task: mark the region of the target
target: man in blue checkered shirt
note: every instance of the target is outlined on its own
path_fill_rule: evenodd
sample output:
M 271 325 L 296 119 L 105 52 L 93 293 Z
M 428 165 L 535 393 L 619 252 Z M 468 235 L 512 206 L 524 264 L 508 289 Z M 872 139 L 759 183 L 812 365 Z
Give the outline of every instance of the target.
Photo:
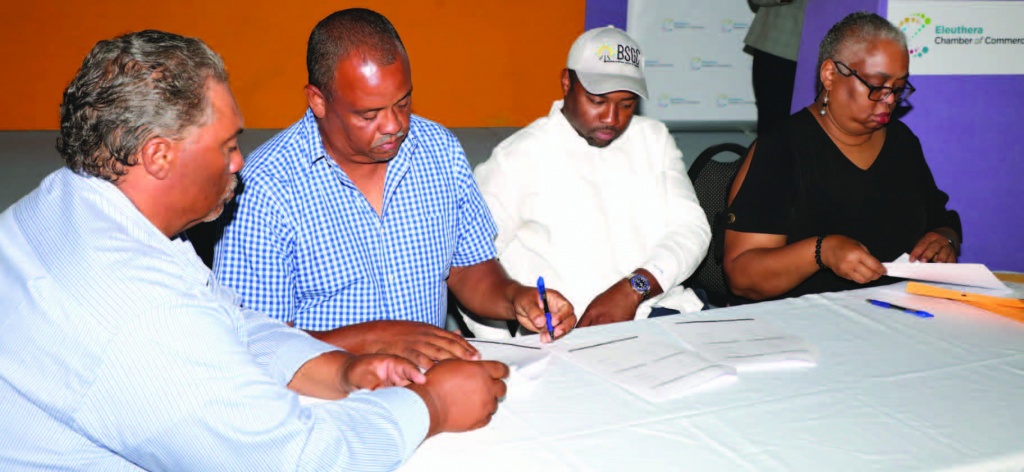
M 219 279 L 242 295 L 244 304 L 355 353 L 382 352 L 406 356 L 424 368 L 444 358 L 478 358 L 478 353 L 461 337 L 444 330 L 448 288 L 467 309 L 485 318 L 515 320 L 550 341 L 538 291 L 511 280 L 494 256 L 495 225 L 477 187 L 459 141 L 443 126 L 411 114 L 412 88 L 409 60 L 398 34 L 386 17 L 366 9 L 347 9 L 328 16 L 315 27 L 309 39 L 307 58 L 309 82 L 304 91 L 310 108 L 302 119 L 250 154 L 241 176 L 244 186 L 234 216 L 217 247 L 214 268 Z M 553 289 L 548 295 L 556 339 L 573 329 L 576 319 L 571 304 Z

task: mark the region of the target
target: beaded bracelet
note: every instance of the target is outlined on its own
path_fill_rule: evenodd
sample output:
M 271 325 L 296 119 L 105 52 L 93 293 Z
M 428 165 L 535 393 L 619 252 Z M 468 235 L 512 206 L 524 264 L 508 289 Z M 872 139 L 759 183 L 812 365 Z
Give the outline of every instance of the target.
M 823 262 L 821 258 L 821 249 L 822 243 L 826 236 L 824 235 L 819 235 L 817 238 L 815 248 L 815 261 L 819 268 L 819 269 L 823 270 L 827 269 L 826 265 Z

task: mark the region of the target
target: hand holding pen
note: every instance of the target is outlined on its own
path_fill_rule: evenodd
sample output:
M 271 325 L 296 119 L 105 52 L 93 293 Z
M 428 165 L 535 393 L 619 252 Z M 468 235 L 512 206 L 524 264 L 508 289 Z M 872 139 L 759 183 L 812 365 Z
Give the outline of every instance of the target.
M 537 287 L 544 311 L 546 327 L 548 333 L 551 340 L 555 339 L 550 310 L 547 299 L 546 289 L 543 277 L 539 276 L 537 282 Z
M 517 292 L 515 302 L 517 320 L 525 328 L 531 331 L 541 333 L 541 342 L 550 342 L 565 335 L 575 327 L 577 321 L 572 304 L 557 291 L 545 288 L 543 278 L 539 278 L 537 287 L 524 287 Z

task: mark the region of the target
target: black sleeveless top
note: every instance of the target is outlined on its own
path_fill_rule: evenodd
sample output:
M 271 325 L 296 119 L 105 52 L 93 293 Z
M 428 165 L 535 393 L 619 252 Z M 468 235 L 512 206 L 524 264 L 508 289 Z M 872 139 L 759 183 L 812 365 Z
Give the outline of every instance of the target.
M 787 244 L 820 235 L 837 234 L 847 236 L 864 244 L 872 255 L 882 262 L 891 261 L 903 253 L 909 253 L 926 232 L 941 227 L 949 227 L 962 234 L 959 214 L 945 208 L 949 196 L 937 188 L 918 139 L 903 122 L 894 119 L 888 124 L 885 141 L 875 162 L 864 171 L 845 157 L 817 122 L 809 110 L 805 108 L 794 114 L 773 132 L 760 138 L 742 186 L 728 210 L 735 218 L 726 218 L 726 229 L 743 232 L 787 235 Z M 853 289 L 892 283 L 895 279 L 884 277 L 868 285 L 862 285 L 840 277 L 828 270 L 821 270 L 779 298 L 793 297 L 806 294 Z M 740 297 L 734 297 L 733 303 L 750 302 Z

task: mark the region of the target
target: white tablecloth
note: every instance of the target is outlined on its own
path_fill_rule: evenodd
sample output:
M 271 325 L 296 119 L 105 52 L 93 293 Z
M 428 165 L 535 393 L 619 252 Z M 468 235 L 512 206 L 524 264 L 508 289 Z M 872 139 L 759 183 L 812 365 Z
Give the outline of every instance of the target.
M 571 363 L 555 357 L 535 384 L 510 384 L 509 392 L 489 426 L 473 432 L 441 435 L 427 440 L 405 466 L 404 471 L 473 470 L 495 471 L 716 470 L 893 470 L 1024 470 L 1024 324 L 954 302 L 905 294 L 902 284 L 715 310 L 714 315 L 754 316 L 815 344 L 820 354 L 818 366 L 742 373 L 731 382 L 703 386 L 678 399 L 652 404 Z M 660 324 L 672 322 L 675 316 L 592 328 L 625 334 L 664 332 Z M 927 319 L 865 303 L 868 297 L 928 310 L 936 317 Z

